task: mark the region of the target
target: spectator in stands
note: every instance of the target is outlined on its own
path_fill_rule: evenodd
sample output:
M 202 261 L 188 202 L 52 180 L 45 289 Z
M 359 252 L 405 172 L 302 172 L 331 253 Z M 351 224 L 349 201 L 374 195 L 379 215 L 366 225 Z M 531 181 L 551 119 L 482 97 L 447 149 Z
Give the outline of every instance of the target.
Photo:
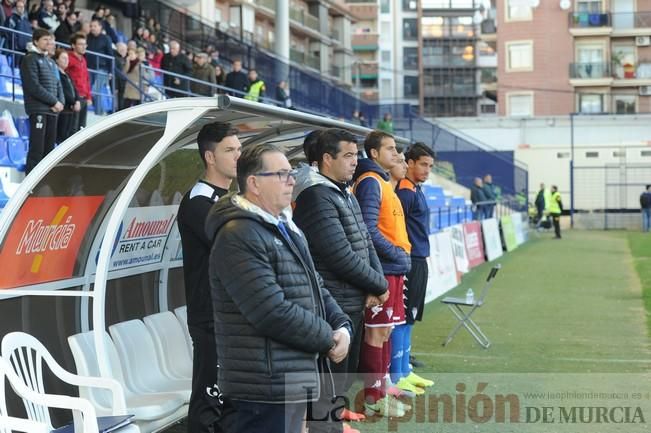
M 28 173 L 53 149 L 56 138 L 58 113 L 62 111 L 64 107 L 63 103 L 64 97 L 62 87 L 56 76 L 56 65 L 48 56 L 47 50 L 53 38 L 52 33 L 44 29 L 35 29 L 32 36 L 33 44 L 21 63 L 20 70 L 21 79 L 23 84 L 24 100 L 24 107 L 30 122 L 30 128 L 29 147 L 26 166 L 26 173 Z
M 320 132 L 309 157 L 318 163 L 318 172 L 308 169 L 299 171 L 294 192 L 296 197 L 293 219 L 304 232 L 317 270 L 324 280 L 324 285 L 351 320 L 353 333 L 352 342 L 348 356 L 343 362 L 331 365 L 337 396 L 346 395 L 356 375 L 363 336 L 364 312 L 366 306 L 372 307 L 380 305 L 388 299 L 387 282 L 384 278 L 382 268 L 363 220 L 361 210 L 355 196 L 350 193 L 348 187 L 357 166 L 357 149 L 356 138 L 347 131 L 339 129 L 330 129 Z M 363 417 L 348 411 L 340 412 L 343 405 L 339 401 L 332 402 L 330 394 L 322 394 L 321 399 L 315 403 L 311 411 L 314 420 L 321 419 L 339 407 L 335 420 L 358 420 Z M 307 421 L 310 433 L 341 431 L 341 422 L 336 428 L 330 423 Z M 343 432 L 351 431 L 348 426 L 344 426 Z
M 335 389 L 331 386 L 319 387 L 319 366 L 325 367 L 325 356 L 335 363 L 341 362 L 347 355 L 352 332 L 350 322 L 318 277 L 304 237 L 285 210 L 290 205 L 295 173 L 284 154 L 271 144 L 260 144 L 244 149 L 237 164 L 237 177 L 240 193 L 218 201 L 212 208 L 206 221 L 206 232 L 213 245 L 209 262 L 209 270 L 215 321 L 215 335 L 219 360 L 218 383 L 226 398 L 230 398 L 237 412 L 234 430 L 240 433 L 254 432 L 281 433 L 302 431 L 306 408 L 305 401 L 319 398 L 321 392 L 331 395 Z M 245 340 L 247 349 L 232 351 Z
M 149 89 L 149 85 L 148 83 L 152 81 L 154 76 L 154 72 L 147 68 L 142 68 L 145 67 L 150 67 L 151 65 L 148 60 L 147 54 L 144 48 L 140 47 L 136 47 L 136 51 L 139 61 L 142 66 L 140 69 L 142 77 L 142 90 L 146 95 Z
M 259 78 L 256 69 L 250 69 L 248 74 L 249 82 L 247 92 L 244 98 L 251 101 L 259 102 L 263 102 L 265 94 L 266 89 L 264 81 Z
M 43 0 L 41 9 L 38 14 L 38 24 L 39 28 L 47 29 L 53 32 L 56 30 L 60 23 L 58 18 L 54 12 L 54 5 L 53 0 Z
M 90 35 L 90 22 L 86 21 L 82 21 L 81 24 L 80 32 L 86 36 Z
M 651 185 L 646 185 L 645 191 L 640 195 L 640 203 L 642 214 L 642 223 L 643 231 L 647 232 L 651 231 Z
M 131 107 L 140 104 L 141 96 L 138 86 L 140 85 L 140 70 L 139 66 L 140 60 L 138 57 L 137 51 L 133 49 L 128 49 L 126 60 L 123 67 L 123 71 L 128 81 L 125 81 L 124 100 L 124 104 L 125 108 Z
M 194 79 L 202 81 L 204 83 L 191 82 L 191 89 L 194 94 L 205 96 L 213 96 L 216 92 L 216 88 L 205 83 L 216 84 L 215 71 L 213 67 L 209 62 L 208 54 L 204 53 L 200 53 L 195 56 L 195 62 L 193 66 L 192 75 Z
M 64 19 L 58 27 L 54 33 L 55 37 L 58 42 L 67 43 L 69 42 L 71 37 L 81 29 L 81 24 L 78 20 L 78 17 L 76 13 L 71 11 L 66 14 Z
M 278 84 L 276 88 L 276 100 L 280 102 L 279 106 L 289 109 L 294 109 L 290 96 L 289 88 L 286 80 L 281 80 Z
M 107 33 L 112 40 L 114 44 L 119 43 L 117 42 L 122 42 L 126 43 L 127 39 L 124 33 L 120 31 L 117 27 L 116 19 L 114 15 L 110 14 L 105 20 L 108 26 L 111 31 Z M 112 39 L 115 38 L 115 40 Z
M 363 114 L 358 110 L 354 110 L 352 116 L 352 121 L 351 123 L 366 127 L 368 126 L 365 118 Z
M 188 433 L 213 433 L 213 427 L 219 420 L 219 400 L 213 394 L 205 391 L 216 387 L 217 365 L 214 326 L 214 319 L 208 270 L 211 242 L 206 236 L 204 224 L 211 208 L 216 201 L 227 194 L 232 182 L 237 176 L 237 161 L 240 155 L 242 146 L 237 136 L 238 131 L 228 123 L 215 122 L 203 126 L 197 137 L 200 158 L 205 168 L 204 176 L 184 196 L 178 208 L 178 223 L 181 240 L 185 252 L 183 257 L 185 286 L 188 312 L 187 317 L 188 327 L 193 343 L 193 357 L 192 390 L 188 414 Z
M 87 53 L 88 68 L 93 71 L 91 75 L 91 82 L 93 98 L 93 104 L 96 114 L 103 115 L 105 111 L 102 101 L 107 96 L 109 81 L 109 77 L 112 73 L 112 62 L 113 54 L 112 43 L 109 37 L 102 33 L 102 23 L 99 18 L 94 18 L 91 22 L 91 31 L 87 38 L 88 50 L 104 56 Z
M 223 69 L 220 65 L 216 65 L 218 66 L 215 66 L 215 81 L 217 85 L 224 86 L 225 84 L 226 75 Z M 218 88 L 217 92 L 220 93 L 224 93 L 224 91 Z
M 377 125 L 377 129 L 384 131 L 388 133 L 393 134 L 394 132 L 394 127 L 391 113 L 385 113 L 382 120 L 379 121 Z
M 192 64 L 186 55 L 180 52 L 180 44 L 175 40 L 170 43 L 170 52 L 164 55 L 161 66 L 164 71 L 178 75 L 189 76 L 192 71 Z M 165 92 L 169 98 L 189 96 L 189 84 L 187 79 L 176 76 L 165 74 L 164 79 Z
M 16 0 L 15 7 L 13 13 L 8 17 L 4 24 L 4 26 L 20 32 L 32 34 L 32 27 L 25 12 L 25 0 Z M 30 37 L 26 35 L 12 34 L 6 34 L 7 42 L 7 46 L 11 49 L 18 51 L 26 51 L 27 44 L 30 40 Z M 16 56 L 18 65 L 22 56 Z
M 64 109 L 60 112 L 57 124 L 57 138 L 56 142 L 60 144 L 74 133 L 73 127 L 78 123 L 78 119 L 75 119 L 78 115 L 81 106 L 80 101 L 73 83 L 69 76 L 65 73 L 68 66 L 69 58 L 68 52 L 61 48 L 57 48 L 55 52 L 54 58 L 59 70 L 59 75 L 64 97 Z
M 540 189 L 536 196 L 535 201 L 535 205 L 537 213 L 536 216 L 536 223 L 539 224 L 543 217 L 546 208 L 545 187 L 545 183 L 540 183 Z
M 485 197 L 487 201 L 494 202 L 487 204 L 484 208 L 484 218 L 488 219 L 493 217 L 494 210 L 496 205 L 497 195 L 495 187 L 492 182 L 492 176 L 489 174 L 485 174 L 483 181 L 483 188 Z
M 219 56 L 220 54 L 218 50 L 211 46 L 208 46 L 213 48 L 209 52 L 207 48 L 208 56 L 209 54 L 211 64 L 216 68 L 216 67 L 221 65 Z
M 241 60 L 235 59 L 232 66 L 232 71 L 227 74 L 226 77 L 225 86 L 235 91 L 231 95 L 242 98 L 246 93 L 248 89 L 249 81 L 246 75 L 241 69 L 242 65 Z
M 133 32 L 132 40 L 137 44 L 139 44 L 143 43 L 143 37 L 144 27 L 137 27 L 134 33 Z
M 66 17 L 68 13 L 68 10 L 66 4 L 62 2 L 57 4 L 56 5 L 55 12 L 54 12 L 58 19 L 59 23 L 62 23 Z
M 551 201 L 549 207 L 549 213 L 552 218 L 553 223 L 555 231 L 555 239 L 561 239 L 560 218 L 563 209 L 562 200 L 560 194 L 556 185 L 552 185 L 551 190 L 552 194 L 551 197 Z
M 412 329 L 416 321 L 422 321 L 428 278 L 428 268 L 427 259 L 430 255 L 429 234 L 429 210 L 425 195 L 420 187 L 428 179 L 434 165 L 434 152 L 423 143 L 414 143 L 405 154 L 407 162 L 406 176 L 398 182 L 395 190 L 402 206 L 406 221 L 408 238 L 411 245 L 411 268 L 405 279 L 405 306 L 406 324 L 394 328 L 391 335 L 392 356 L 390 369 L 392 382 L 400 389 L 418 394 L 423 394 L 422 388 L 432 386 L 433 382 L 423 378 L 413 372 L 410 366 L 411 342 Z
M 380 131 L 373 131 L 367 137 L 364 143 L 364 148 L 368 158 L 360 160 L 354 178 L 354 192 L 359 202 L 363 217 L 380 260 L 389 288 L 389 299 L 381 305 L 365 310 L 365 336 L 360 358 L 360 372 L 364 373 L 364 391 L 366 411 L 370 415 L 376 414 L 388 417 L 403 416 L 409 407 L 387 394 L 385 377 L 388 373 L 391 356 L 389 338 L 393 327 L 405 323 L 405 315 L 403 299 L 404 276 L 410 271 L 410 248 L 402 206 L 390 182 L 387 173 L 398 163 L 398 152 L 393 135 Z
M 127 42 L 127 48 L 129 49 L 133 49 L 135 50 L 138 46 L 138 44 L 132 39 Z
M 399 152 L 398 157 L 397 163 L 389 172 L 390 182 L 395 190 L 399 182 L 399 181 L 405 178 L 407 171 L 407 165 L 404 152 Z
M 127 61 L 127 45 L 121 41 L 116 44 L 116 49 L 114 54 L 115 62 L 115 69 L 123 72 Z M 115 85 L 117 94 L 118 102 L 118 110 L 125 108 L 124 103 L 124 97 L 125 87 L 126 81 L 122 74 L 116 73 L 115 78 Z
M 88 104 L 92 103 L 90 78 L 86 59 L 85 55 L 87 47 L 87 41 L 86 37 L 83 33 L 79 32 L 72 36 L 70 42 L 72 49 L 69 53 L 69 63 L 66 71 L 73 83 L 80 99 L 80 109 L 77 123 L 73 128 L 73 133 L 85 127 L 87 119 L 87 110 Z
M 478 177 L 474 179 L 474 183 L 471 189 L 471 201 L 474 206 L 474 214 L 473 218 L 476 220 L 483 220 L 485 217 L 486 196 L 483 187 L 483 183 L 481 178 Z
M 2 0 L 0 4 L 0 22 L 4 23 L 9 17 L 11 17 L 14 12 L 15 4 L 13 0 Z M 24 5 L 23 3 L 23 7 L 24 9 Z

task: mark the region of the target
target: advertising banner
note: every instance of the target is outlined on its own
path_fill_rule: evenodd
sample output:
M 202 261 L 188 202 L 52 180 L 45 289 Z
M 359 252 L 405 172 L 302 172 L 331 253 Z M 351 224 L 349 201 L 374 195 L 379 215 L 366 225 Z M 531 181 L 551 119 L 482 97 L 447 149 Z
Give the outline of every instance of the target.
M 513 251 L 518 245 L 515 232 L 513 221 L 510 214 L 505 216 L 501 217 L 500 221 L 501 225 L 503 238 L 505 247 L 508 252 Z
M 463 225 L 464 238 L 466 251 L 466 255 L 468 260 L 469 266 L 471 269 L 485 262 L 484 251 L 484 247 L 482 237 L 481 224 L 477 220 Z
M 457 271 L 462 274 L 468 272 L 470 268 L 465 245 L 463 228 L 461 224 L 458 224 L 453 226 L 449 227 L 444 230 L 450 234 L 452 250 L 454 257 Z
M 156 263 L 160 263 L 172 228 L 175 224 L 178 209 L 178 205 L 137 207 L 128 209 L 118 231 L 111 258 L 109 270 L 111 271 Z
M 493 218 L 481 221 L 482 232 L 483 236 L 486 255 L 488 261 L 491 261 L 502 256 L 503 252 L 498 224 L 496 219 Z
M 11 288 L 64 279 L 72 277 L 75 265 L 78 261 L 78 253 L 89 226 L 104 198 L 103 196 L 74 196 L 70 197 L 31 197 L 27 199 L 18 213 L 6 237 L 0 256 L 3 271 L 0 275 L 0 288 Z
M 522 214 L 517 212 L 511 214 L 511 218 L 514 229 L 515 236 L 517 245 L 522 245 L 525 241 Z
M 430 236 L 430 256 L 428 260 L 429 268 L 429 274 L 427 291 L 426 296 L 426 302 L 430 302 L 455 287 L 458 283 L 457 273 L 452 247 L 451 236 L 447 231 Z

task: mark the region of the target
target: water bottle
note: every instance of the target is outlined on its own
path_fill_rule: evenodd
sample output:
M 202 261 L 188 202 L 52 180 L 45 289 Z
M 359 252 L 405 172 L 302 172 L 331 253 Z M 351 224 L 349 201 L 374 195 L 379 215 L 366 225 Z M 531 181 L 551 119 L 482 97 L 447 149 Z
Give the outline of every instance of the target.
M 474 304 L 474 294 L 472 288 L 469 288 L 466 293 L 466 303 L 470 304 Z

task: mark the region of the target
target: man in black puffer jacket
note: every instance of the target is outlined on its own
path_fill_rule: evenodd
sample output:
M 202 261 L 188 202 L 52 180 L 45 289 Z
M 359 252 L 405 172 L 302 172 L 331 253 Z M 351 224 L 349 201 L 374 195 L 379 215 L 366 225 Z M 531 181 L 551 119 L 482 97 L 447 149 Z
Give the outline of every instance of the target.
M 297 433 L 301 431 L 307 401 L 315 399 L 324 391 L 334 396 L 333 385 L 323 390 L 319 378 L 319 371 L 328 371 L 330 360 L 338 364 L 347 356 L 352 331 L 349 319 L 325 288 L 312 260 L 303 234 L 283 212 L 290 205 L 295 174 L 285 156 L 273 145 L 264 144 L 245 148 L 238 161 L 237 178 L 241 193 L 224 196 L 212 207 L 206 222 L 206 234 L 213 242 L 209 266 L 215 324 L 215 334 L 219 363 L 218 384 L 225 397 L 230 398 L 237 412 L 234 432 Z
M 35 29 L 32 36 L 32 45 L 21 63 L 20 72 L 24 94 L 24 107 L 30 121 L 30 127 L 29 148 L 27 157 L 26 170 L 27 175 L 53 148 L 56 138 L 58 113 L 62 111 L 64 98 L 62 86 L 56 75 L 57 67 L 53 60 L 48 57 L 48 48 L 54 37 L 47 29 Z
M 305 233 L 316 268 L 324 279 L 326 287 L 352 321 L 354 337 L 349 354 L 345 361 L 333 366 L 338 395 L 344 395 L 348 390 L 357 370 L 362 339 L 365 307 L 380 305 L 388 298 L 387 283 L 364 221 L 357 199 L 348 191 L 347 182 L 351 181 L 357 165 L 357 146 L 355 137 L 345 130 L 330 129 L 321 132 L 312 152 L 319 166 L 319 173 L 306 165 L 300 170 L 294 190 L 295 199 L 294 221 Z M 312 422 L 308 420 L 310 432 L 340 432 L 344 429 L 339 419 L 353 420 L 356 416 L 346 411 L 330 423 Z M 312 411 L 314 419 L 323 419 L 324 414 L 330 414 L 334 404 L 322 398 Z

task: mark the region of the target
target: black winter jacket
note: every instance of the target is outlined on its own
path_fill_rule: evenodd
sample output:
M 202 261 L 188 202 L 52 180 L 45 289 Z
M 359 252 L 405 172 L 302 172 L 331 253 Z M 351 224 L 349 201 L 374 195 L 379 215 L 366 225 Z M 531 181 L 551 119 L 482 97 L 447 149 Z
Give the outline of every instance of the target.
M 113 64 L 111 60 L 113 56 L 113 52 L 111 39 L 106 34 L 100 34 L 96 36 L 91 33 L 87 37 L 87 50 L 90 51 L 86 53 L 87 64 L 89 69 L 98 70 L 105 72 L 112 73 Z M 102 54 L 107 57 L 101 57 L 95 54 L 91 54 L 90 52 Z
M 325 286 L 346 313 L 358 313 L 364 311 L 366 295 L 370 294 L 378 296 L 386 292 L 387 283 L 367 229 L 357 199 L 349 192 L 344 190 L 327 178 L 317 173 L 306 165 L 299 169 L 299 175 L 294 190 L 297 195 L 293 218 L 296 223 L 305 233 L 316 268 L 323 278 Z
M 57 78 L 56 72 L 57 67 L 53 60 L 32 48 L 25 56 L 20 66 L 21 77 L 23 88 L 25 105 L 25 111 L 28 115 L 35 114 L 54 114 L 50 109 L 58 102 L 64 103 L 64 96 L 61 84 Z
M 318 372 L 319 354 L 326 354 L 333 345 L 333 329 L 350 326 L 350 320 L 325 288 L 312 262 L 304 236 L 291 221 L 286 222 L 293 245 L 289 243 L 277 226 L 277 220 L 238 195 L 232 194 L 221 198 L 212 208 L 206 221 L 206 234 L 213 242 L 209 263 L 209 268 L 215 324 L 215 336 L 220 367 L 218 373 L 218 384 L 225 396 L 232 399 L 259 402 L 295 402 L 306 401 L 306 386 L 315 390 L 311 398 L 318 398 L 320 391 Z

